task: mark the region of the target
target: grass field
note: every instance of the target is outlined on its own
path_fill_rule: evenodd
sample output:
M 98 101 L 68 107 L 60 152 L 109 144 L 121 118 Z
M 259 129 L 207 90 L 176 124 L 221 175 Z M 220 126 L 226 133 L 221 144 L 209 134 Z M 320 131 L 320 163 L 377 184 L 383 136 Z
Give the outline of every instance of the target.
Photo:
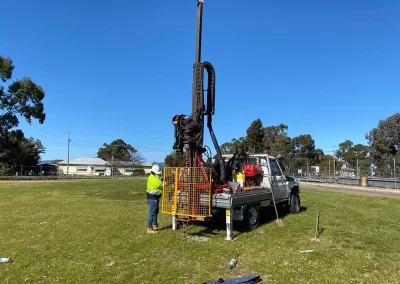
M 263 210 L 262 225 L 254 231 L 246 233 L 235 229 L 236 241 L 224 241 L 225 231 L 216 229 L 207 231 L 201 226 L 191 226 L 186 229 L 188 234 L 201 233 L 208 241 L 182 240 L 180 231 L 166 229 L 155 235 L 146 235 L 147 205 L 144 192 L 145 180 L 105 181 L 68 181 L 0 182 L 0 204 L 1 212 L 0 235 L 0 257 L 13 257 L 14 263 L 0 263 L 0 283 L 195 283 L 210 282 L 217 279 L 252 274 L 261 274 L 264 283 L 399 283 L 400 236 L 398 232 L 400 215 L 400 203 L 395 199 L 376 198 L 302 189 L 302 204 L 305 208 L 300 214 L 284 216 L 285 227 L 279 228 L 274 224 L 271 209 Z M 320 242 L 310 242 L 314 234 L 316 208 L 321 209 L 321 229 Z M 227 267 L 227 262 L 240 251 L 238 266 L 230 271 Z M 160 225 L 167 226 L 171 224 L 169 216 L 161 214 Z M 314 250 L 308 253 L 299 252 L 305 250 Z

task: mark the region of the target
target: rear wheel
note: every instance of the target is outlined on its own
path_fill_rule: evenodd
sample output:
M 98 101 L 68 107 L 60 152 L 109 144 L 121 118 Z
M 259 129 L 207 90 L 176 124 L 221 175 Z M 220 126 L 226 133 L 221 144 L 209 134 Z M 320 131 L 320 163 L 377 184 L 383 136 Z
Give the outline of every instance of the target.
M 259 225 L 259 206 L 257 205 L 248 205 L 246 209 L 246 213 L 244 217 L 245 226 L 246 230 L 250 230 L 249 231 L 256 229 Z
M 290 203 L 289 210 L 291 214 L 300 212 L 301 206 L 300 200 L 300 196 L 299 193 L 293 193 L 291 196 L 290 201 Z

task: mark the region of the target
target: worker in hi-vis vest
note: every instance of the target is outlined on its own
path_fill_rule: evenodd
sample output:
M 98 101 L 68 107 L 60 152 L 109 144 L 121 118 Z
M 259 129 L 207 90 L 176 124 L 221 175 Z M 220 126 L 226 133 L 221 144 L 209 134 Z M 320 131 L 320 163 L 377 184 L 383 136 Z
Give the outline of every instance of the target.
M 159 165 L 156 164 L 152 166 L 150 175 L 147 180 L 147 188 L 146 192 L 149 211 L 148 216 L 147 233 L 149 234 L 154 233 L 158 233 L 160 228 L 157 219 L 159 211 L 159 205 L 160 199 L 162 195 L 163 185 L 163 180 L 161 177 L 162 170 L 161 172 Z

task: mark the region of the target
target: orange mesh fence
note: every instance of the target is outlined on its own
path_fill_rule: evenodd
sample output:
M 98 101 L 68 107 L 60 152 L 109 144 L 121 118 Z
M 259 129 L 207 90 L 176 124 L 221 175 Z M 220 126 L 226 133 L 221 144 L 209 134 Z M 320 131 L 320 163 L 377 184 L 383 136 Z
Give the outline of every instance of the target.
M 162 212 L 168 214 L 176 214 L 177 216 L 198 217 L 207 217 L 211 216 L 211 169 L 199 167 L 164 167 L 164 187 L 162 201 Z

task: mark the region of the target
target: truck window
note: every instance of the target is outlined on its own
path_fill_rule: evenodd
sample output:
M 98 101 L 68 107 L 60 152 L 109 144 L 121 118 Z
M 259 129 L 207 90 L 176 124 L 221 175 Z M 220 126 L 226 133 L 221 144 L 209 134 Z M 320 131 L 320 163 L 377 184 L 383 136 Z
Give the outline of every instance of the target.
M 275 159 L 271 159 L 269 160 L 271 169 L 271 175 L 274 176 L 282 176 L 281 170 L 280 169 Z
M 260 158 L 260 164 L 263 165 L 267 166 L 267 160 L 264 158 Z
M 244 158 L 239 158 L 238 156 L 234 161 L 233 166 L 235 170 L 242 171 L 243 169 L 243 165 L 245 162 Z M 248 157 L 247 164 L 252 165 L 257 165 L 257 159 L 255 158 L 249 158 Z

